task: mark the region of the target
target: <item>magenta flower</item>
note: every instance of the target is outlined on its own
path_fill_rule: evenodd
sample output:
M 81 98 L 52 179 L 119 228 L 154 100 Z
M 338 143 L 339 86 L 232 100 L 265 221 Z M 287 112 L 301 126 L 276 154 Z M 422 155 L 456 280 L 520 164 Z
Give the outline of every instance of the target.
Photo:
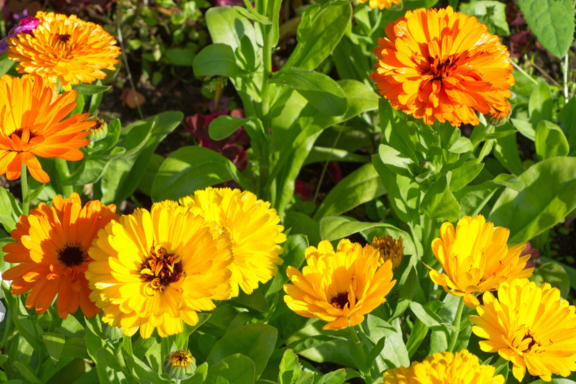
M 9 31 L 8 36 L 0 41 L 0 54 L 4 53 L 8 50 L 9 46 L 7 43 L 7 39 L 17 36 L 22 33 L 27 34 L 34 35 L 33 32 L 38 25 L 40 20 L 34 17 L 26 17 L 20 21 L 18 25 L 14 27 Z

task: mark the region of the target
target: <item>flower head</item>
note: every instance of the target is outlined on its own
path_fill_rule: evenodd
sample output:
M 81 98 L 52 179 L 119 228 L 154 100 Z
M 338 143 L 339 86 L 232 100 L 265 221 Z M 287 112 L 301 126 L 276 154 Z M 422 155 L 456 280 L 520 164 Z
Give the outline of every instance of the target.
M 546 283 L 538 287 L 527 279 L 517 279 L 502 284 L 498 290 L 498 300 L 488 291 L 483 296 L 483 305 L 477 307 L 478 316 L 469 316 L 470 321 L 475 325 L 472 329 L 476 335 L 486 340 L 480 341 L 480 348 L 486 352 L 498 353 L 503 358 L 513 363 L 513 374 L 518 381 L 522 381 L 527 369 L 532 376 L 540 376 L 543 381 L 550 381 L 552 373 L 566 377 L 576 370 L 576 308 L 560 298 L 560 291 Z
M 115 205 L 106 206 L 98 201 L 90 201 L 83 207 L 78 194 L 74 193 L 68 198 L 64 199 L 59 196 L 53 198 L 52 208 L 43 202 L 27 216 L 22 215 L 11 235 L 15 242 L 4 245 L 5 261 L 19 264 L 3 273 L 3 279 L 12 280 L 12 293 L 19 296 L 31 290 L 26 300 L 26 308 L 36 308 L 36 313 L 43 314 L 52 303 L 56 294 L 58 295 L 56 307 L 61 318 L 76 312 L 79 306 L 86 317 L 90 318 L 101 311 L 89 299 L 90 291 L 85 273 L 91 261 L 89 252 L 99 230 L 103 228 L 110 222 L 118 218 Z
M 11 29 L 8 34 L 4 39 L 0 40 L 0 54 L 4 54 L 8 50 L 9 46 L 7 43 L 7 40 L 18 36 L 20 33 L 32 35 L 34 30 L 39 24 L 39 19 L 32 17 L 25 17 L 24 19 L 20 20 L 19 24 Z
M 421 362 L 413 362 L 410 367 L 401 367 L 388 370 L 384 372 L 384 379 L 383 384 L 416 384 L 423 383 L 446 384 L 505 384 L 505 378 L 501 375 L 495 376 L 495 368 L 490 365 L 481 365 L 477 356 L 471 354 L 466 350 L 455 353 L 448 352 L 436 353 L 427 357 Z
M 493 223 L 487 222 L 482 215 L 478 215 L 473 218 L 466 216 L 462 217 L 458 223 L 455 230 L 452 224 L 448 222 L 441 225 L 440 236 L 432 241 L 432 251 L 444 269 L 443 274 L 431 268 L 430 277 L 435 283 L 442 286 L 447 292 L 457 296 L 464 296 L 464 300 L 467 306 L 473 308 L 480 303 L 473 294 L 489 291 L 495 291 L 502 283 L 518 278 L 530 277 L 534 269 L 524 269 L 530 256 L 519 257 L 526 244 L 522 243 L 508 249 L 507 242 L 510 232 L 508 228 L 499 227 L 495 228 Z
M 20 34 L 15 38 L 9 39 L 8 58 L 20 63 L 17 67 L 18 73 L 34 73 L 46 78 L 54 86 L 59 80 L 64 90 L 70 90 L 71 86 L 80 82 L 91 83 L 98 79 L 104 79 L 107 75 L 101 70 L 106 69 L 115 70 L 114 65 L 119 61 L 115 59 L 120 53 L 120 49 L 116 45 L 115 39 L 99 25 L 79 19 L 74 15 L 68 17 L 61 14 L 38 12 L 36 16 L 40 21 L 32 34 Z
M 287 274 L 292 283 L 284 285 L 284 289 L 287 294 L 284 299 L 288 307 L 301 316 L 321 319 L 328 322 L 323 328 L 333 330 L 354 326 L 363 322 L 364 316 L 386 301 L 385 297 L 397 281 L 393 281 L 392 263 L 389 259 L 383 265 L 379 264 L 380 255 L 376 249 L 368 245 L 363 248 L 359 243 L 352 243 L 347 239 L 341 239 L 335 251 L 329 241 L 321 241 L 318 248 L 310 247 L 305 252 L 307 264 L 301 272 L 290 265 L 287 270 Z
M 402 3 L 401 2 L 401 0 L 360 0 L 360 3 L 364 3 L 368 2 L 370 8 L 374 9 L 378 8 L 382 10 L 386 8 L 390 8 L 394 5 Z
M 283 248 L 279 244 L 286 241 L 286 236 L 283 232 L 284 227 L 279 225 L 280 219 L 275 209 L 270 209 L 270 203 L 257 199 L 256 195 L 248 191 L 242 192 L 238 189 L 220 188 L 206 188 L 180 200 L 181 204 L 195 213 L 203 216 L 211 223 L 214 235 L 228 234 L 232 242 L 233 261 L 230 267 L 232 274 L 232 297 L 238 296 L 240 287 L 247 295 L 257 288 L 259 283 L 265 283 L 278 273 L 278 265 L 282 264 L 283 260 L 280 256 L 283 252 Z
M 387 38 L 378 39 L 378 46 L 374 51 L 379 60 L 376 71 L 371 74 L 371 79 L 375 82 L 380 94 L 389 100 L 393 108 L 400 110 L 431 125 L 437 120 L 458 126 L 462 123 L 476 125 L 480 123 L 474 110 L 501 119 L 509 113 L 510 105 L 506 98 L 512 96 L 508 89 L 515 83 L 511 73 L 512 69 L 507 48 L 500 43 L 498 36 L 491 35 L 485 25 L 479 23 L 476 18 L 455 12 L 450 6 L 446 9 L 420 9 L 407 12 L 405 16 L 387 25 L 386 30 Z
M 193 376 L 195 372 L 196 368 L 195 360 L 189 350 L 179 350 L 168 354 L 164 362 L 164 369 L 167 374 L 172 378 L 179 380 L 185 380 Z
M 123 216 L 117 221 L 111 222 L 102 230 L 90 251 L 90 255 L 94 260 L 89 267 L 86 276 L 93 291 L 90 297 L 98 307 L 104 309 L 103 322 L 121 328 L 129 337 L 139 329 L 143 338 L 149 338 L 156 328 L 161 338 L 182 332 L 183 321 L 193 326 L 199 322 L 197 312 L 215 309 L 212 299 L 220 300 L 227 299 L 230 294 L 230 272 L 227 267 L 231 260 L 230 243 L 226 237 L 213 238 L 205 220 L 173 202 L 154 203 L 150 212 L 144 209 L 137 209 L 133 214 Z
M 85 120 L 91 123 L 90 130 L 90 139 L 93 141 L 98 141 L 103 139 L 107 136 L 108 132 L 108 125 L 100 118 L 95 117 Z
M 401 264 L 403 259 L 404 252 L 402 236 L 397 241 L 393 239 L 390 235 L 386 235 L 388 236 L 373 237 L 372 246 L 379 251 L 381 264 L 388 260 L 391 260 L 393 265 L 393 271 L 397 270 Z
M 15 78 L 5 75 L 0 80 L 0 174 L 5 174 L 8 180 L 18 179 L 21 173 L 21 163 L 25 164 L 33 177 L 42 184 L 50 181 L 48 174 L 43 170 L 36 156 L 51 158 L 56 157 L 68 160 L 77 161 L 83 158 L 83 153 L 77 149 L 83 147 L 91 142 L 84 138 L 90 134 L 88 130 L 91 124 L 84 121 L 88 114 L 78 114 L 65 118 L 76 106 L 76 91 L 71 91 L 54 97 L 52 89 L 46 86 L 44 80 L 36 76 L 27 75 L 21 78 Z

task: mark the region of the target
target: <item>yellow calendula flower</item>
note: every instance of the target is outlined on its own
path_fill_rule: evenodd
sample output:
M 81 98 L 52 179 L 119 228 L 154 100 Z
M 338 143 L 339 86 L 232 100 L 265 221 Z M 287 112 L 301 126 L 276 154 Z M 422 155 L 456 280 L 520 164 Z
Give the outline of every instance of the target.
M 389 259 L 383 264 L 379 263 L 380 256 L 378 250 L 368 245 L 363 248 L 359 243 L 351 243 L 348 239 L 342 239 L 335 250 L 329 241 L 321 241 L 318 248 L 310 247 L 305 252 L 307 264 L 301 272 L 292 266 L 288 267 L 287 274 L 292 283 L 284 285 L 284 289 L 287 294 L 284 299 L 288 307 L 301 316 L 320 319 L 329 322 L 322 329 L 331 330 L 341 329 L 362 323 L 364 316 L 386 301 L 385 297 L 396 283 L 393 278 L 392 263 Z
M 393 239 L 390 235 L 386 235 L 388 236 L 373 237 L 372 246 L 379 251 L 380 257 L 380 262 L 383 263 L 388 260 L 391 260 L 393 265 L 393 270 L 396 271 L 400 266 L 402 262 L 404 253 L 403 242 L 402 236 L 397 241 Z
M 524 269 L 530 256 L 519 257 L 527 243 L 522 243 L 508 248 L 509 229 L 501 227 L 494 227 L 493 223 L 487 222 L 482 215 L 478 215 L 473 218 L 465 216 L 460 219 L 455 230 L 452 224 L 448 222 L 441 225 L 440 232 L 440 238 L 433 239 L 432 246 L 433 253 L 444 269 L 443 274 L 433 269 L 429 272 L 433 282 L 444 287 L 446 292 L 463 297 L 467 306 L 473 308 L 480 303 L 474 294 L 489 291 L 495 291 L 504 282 L 519 278 L 531 277 L 534 268 Z
M 8 53 L 8 58 L 19 63 L 17 69 L 19 73 L 34 73 L 47 79 L 51 83 L 56 85 L 59 80 L 64 90 L 70 90 L 71 86 L 80 82 L 91 83 L 98 79 L 104 79 L 107 74 L 101 70 L 106 69 L 115 70 L 114 65 L 118 63 L 117 57 L 120 53 L 120 49 L 116 44 L 115 39 L 99 25 L 79 19 L 74 15 L 68 16 L 62 14 L 39 12 L 35 15 L 39 20 L 38 26 L 30 33 L 21 33 L 7 41 L 10 46 Z
M 183 321 L 192 326 L 199 322 L 197 312 L 213 310 L 215 306 L 212 300 L 226 300 L 230 294 L 230 273 L 228 266 L 231 261 L 230 241 L 225 237 L 214 238 L 205 219 L 179 206 L 174 202 L 155 203 L 149 212 L 144 209 L 137 209 L 133 214 L 120 217 L 119 221 L 113 221 L 102 230 L 89 253 L 94 261 L 89 265 L 86 276 L 93 291 L 89 298 L 99 307 L 104 309 L 103 322 L 121 328 L 125 334 L 131 336 L 140 328 L 142 338 L 150 338 L 155 328 L 161 337 L 183 332 Z
M 518 279 L 501 284 L 498 290 L 498 300 L 488 291 L 483 296 L 483 305 L 477 307 L 478 316 L 469 316 L 470 321 L 475 325 L 472 329 L 476 335 L 486 340 L 480 341 L 480 348 L 486 352 L 496 352 L 505 359 L 513 362 L 513 374 L 518 381 L 522 381 L 527 370 L 532 376 L 538 376 L 545 381 L 551 381 L 551 374 L 557 374 L 566 377 L 576 370 L 576 308 L 560 298 L 560 291 L 546 283 L 539 287 L 527 279 Z
M 403 367 L 391 369 L 384 372 L 384 379 L 383 384 L 420 384 L 424 383 L 445 384 L 505 384 L 505 378 L 501 375 L 495 375 L 495 368 L 490 365 L 481 365 L 477 356 L 470 354 L 467 350 L 463 350 L 454 354 L 450 352 L 437 353 L 427 357 L 423 362 L 413 362 L 410 367 Z
M 245 293 L 250 294 L 257 288 L 259 283 L 265 283 L 278 273 L 278 265 L 282 264 L 283 260 L 280 256 L 283 252 L 283 248 L 278 245 L 286 240 L 286 236 L 283 232 L 284 227 L 279 225 L 280 219 L 275 209 L 270 209 L 270 203 L 259 200 L 253 193 L 237 189 L 221 188 L 209 188 L 195 192 L 193 195 L 181 199 L 180 203 L 191 211 L 204 217 L 212 226 L 214 236 L 228 235 L 232 242 L 233 261 L 230 267 L 232 274 L 231 282 L 232 286 L 232 297 L 238 296 L 240 287 Z
M 378 9 L 382 10 L 386 8 L 390 8 L 394 5 L 400 4 L 402 0 L 360 0 L 360 3 L 364 3 L 368 2 L 369 7 L 373 9 L 380 8 Z

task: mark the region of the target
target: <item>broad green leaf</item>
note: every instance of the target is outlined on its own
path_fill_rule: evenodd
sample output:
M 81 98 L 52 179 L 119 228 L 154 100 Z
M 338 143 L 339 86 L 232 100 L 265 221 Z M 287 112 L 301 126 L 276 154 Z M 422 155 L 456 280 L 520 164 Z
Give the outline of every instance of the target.
M 194 191 L 231 180 L 238 182 L 241 185 L 245 186 L 243 179 L 235 165 L 229 160 L 215 151 L 207 148 L 196 146 L 187 146 L 179 149 L 171 154 L 162 164 L 157 173 L 152 186 L 152 199 L 155 201 L 160 201 L 168 199 L 173 200 L 177 200 L 182 197 L 192 194 Z
M 410 308 L 416 317 L 420 320 L 429 328 L 440 327 L 443 320 L 435 313 L 429 309 L 414 301 L 410 302 Z
M 453 222 L 459 219 L 461 214 L 460 207 L 456 199 L 448 187 L 446 176 L 442 176 L 430 189 L 423 198 L 421 205 L 421 210 L 430 218 L 439 221 L 449 221 Z
M 533 141 L 535 140 L 535 130 L 531 122 L 523 120 L 511 118 L 511 122 L 516 129 L 524 136 L 528 138 Z
M 369 163 L 364 165 L 347 176 L 330 191 L 314 215 L 314 219 L 318 220 L 325 216 L 337 216 L 386 193 L 385 189 L 381 182 L 380 178 L 373 165 Z
M 567 156 L 569 152 L 569 143 L 560 127 L 548 121 L 545 120 L 540 122 L 537 126 L 535 139 L 536 151 L 539 160 L 544 160 L 552 157 L 561 156 Z
M 543 82 L 535 88 L 530 97 L 529 102 L 529 107 L 530 121 L 532 126 L 536 126 L 543 120 L 552 120 L 552 99 L 550 87 L 547 83 Z
M 518 4 L 523 13 L 529 28 L 536 36 L 538 40 L 552 55 L 561 58 L 566 54 L 573 40 L 574 30 L 574 8 L 572 0 L 518 0 Z
M 319 223 L 315 220 L 304 214 L 299 212 L 287 212 L 284 221 L 284 225 L 287 230 L 291 228 L 290 233 L 293 234 L 300 234 L 306 236 L 308 240 L 309 245 L 316 246 L 321 240 Z
M 449 152 L 453 153 L 460 154 L 472 151 L 475 148 L 469 138 L 463 136 L 459 138 L 452 144 L 448 150 Z
M 456 192 L 462 189 L 477 177 L 484 167 L 483 163 L 478 164 L 473 161 L 465 163 L 462 166 L 451 171 L 451 177 L 449 186 L 452 192 Z
M 198 48 L 197 46 L 190 46 L 192 47 L 174 48 L 166 49 L 163 56 L 163 60 L 168 64 L 178 66 L 182 66 L 193 67 L 196 55 Z
M 298 28 L 297 37 L 298 44 L 292 53 L 284 68 L 297 67 L 308 69 L 314 69 L 324 61 L 334 49 L 342 37 L 351 18 L 351 6 L 347 4 L 336 6 L 327 6 L 313 5 L 308 7 L 304 13 Z
M 19 204 L 11 193 L 7 189 L 0 187 L 0 222 L 8 233 L 12 231 L 15 227 L 19 217 L 22 213 L 21 209 Z
M 284 261 L 282 265 L 278 266 L 278 272 L 275 277 L 271 281 L 266 293 L 266 297 L 281 290 L 284 284 L 288 282 L 286 271 L 289 266 L 299 269 L 301 266 L 305 258 L 305 251 L 309 244 L 305 237 L 301 235 L 292 234 L 287 237 L 287 241 L 281 244 L 284 250 L 281 257 Z M 317 242 L 309 245 L 317 246 Z
M 527 186 L 520 192 L 508 188 L 504 191 L 494 206 L 489 218 L 495 225 L 509 228 L 511 232 L 508 243 L 513 244 L 528 241 L 541 232 L 555 225 L 568 214 L 576 208 L 576 158 L 566 157 L 558 157 L 545 160 L 534 165 L 518 177 Z
M 352 153 L 345 150 L 322 147 L 314 146 L 310 151 L 310 152 L 303 165 L 305 165 L 322 162 L 331 161 L 343 162 L 364 163 L 370 162 L 372 160 L 369 156 Z
M 291 349 L 287 349 L 284 354 L 281 361 L 279 369 L 278 384 L 295 384 L 299 377 L 302 370 L 301 364 L 299 364 L 297 355 Z
M 206 47 L 194 57 L 193 66 L 194 74 L 198 76 L 217 76 L 236 77 L 238 73 L 238 66 L 236 62 L 235 56 L 230 45 L 222 44 L 213 44 Z
M 505 174 L 501 174 L 497 176 L 496 176 L 493 181 L 496 184 L 501 185 L 512 189 L 519 192 L 523 190 L 525 186 L 524 182 L 522 181 L 517 177 L 512 175 Z
M 37 384 L 42 384 L 42 382 L 36 377 L 32 371 L 27 365 L 20 361 L 15 361 L 12 363 L 14 366 L 27 381 L 27 382 Z
M 112 87 L 110 86 L 97 85 L 87 84 L 80 84 L 73 86 L 73 88 L 78 94 L 83 95 L 92 95 L 105 92 L 106 91 Z
M 8 55 L 4 54 L 0 57 L 4 58 L 0 61 L 0 76 L 2 76 L 8 73 L 17 63 L 12 60 L 6 58 L 7 56 Z
M 516 135 L 510 135 L 497 139 L 494 151 L 494 155 L 503 166 L 514 175 L 519 175 L 524 172 L 524 168 L 521 160 L 519 156 Z M 501 127 L 497 127 L 498 130 Z
M 268 304 L 265 297 L 259 290 L 254 290 L 251 294 L 247 294 L 242 291 L 239 292 L 239 296 L 232 298 L 231 301 L 236 304 L 239 304 L 244 307 L 254 309 L 260 312 L 267 313 L 269 310 Z
M 54 364 L 57 364 L 60 357 L 64 348 L 65 343 L 65 339 L 64 335 L 56 333 L 51 333 L 45 332 L 42 336 L 44 340 L 48 353 Z
M 206 362 L 197 367 L 197 368 L 194 375 L 190 378 L 181 382 L 181 384 L 200 384 L 204 383 L 208 373 L 208 366 Z
M 397 174 L 407 177 L 414 177 L 413 169 L 415 170 L 417 164 L 414 164 L 411 158 L 405 157 L 402 153 L 391 147 L 382 143 L 379 147 L 379 154 L 380 158 L 385 165 L 392 171 Z
M 206 13 L 206 21 L 212 40 L 216 44 L 224 44 L 229 45 L 234 52 L 241 44 L 241 37 L 246 34 L 252 41 L 256 41 L 256 34 L 254 28 L 249 20 L 239 14 L 235 9 L 226 7 L 210 7 Z
M 548 262 L 534 269 L 534 273 L 529 279 L 539 285 L 545 283 L 549 283 L 551 286 L 559 289 L 561 293 L 562 298 L 567 299 L 570 289 L 570 279 L 567 272 L 560 264 L 553 262 Z
M 148 196 L 150 196 L 154 179 L 161 165 L 165 159 L 163 156 L 154 153 L 147 168 L 142 177 L 138 186 L 139 190 Z
M 399 330 L 399 319 L 397 319 L 391 324 L 396 328 L 398 332 L 394 333 L 387 337 L 385 342 L 385 346 L 381 354 L 390 368 L 403 366 L 406 367 L 410 366 L 410 361 L 404 340 L 402 334 Z
M 570 155 L 576 154 L 576 97 L 572 97 L 568 103 L 563 107 L 558 117 L 560 125 L 568 139 L 570 150 Z
M 319 379 L 316 382 L 316 384 L 340 384 L 344 383 L 347 379 L 346 370 L 344 369 L 338 369 L 338 370 L 328 373 L 324 375 Z
M 279 72 L 274 78 L 274 82 L 280 82 L 284 83 L 302 95 L 313 106 L 320 111 L 330 116 L 340 116 L 345 114 L 347 109 L 347 102 L 346 95 L 338 83 L 327 75 L 311 70 L 300 68 L 293 67 L 286 68 Z
M 469 3 L 461 3 L 459 11 L 468 15 L 477 17 L 479 22 L 488 26 L 490 33 L 502 36 L 509 36 L 510 32 L 506 17 L 506 11 L 505 13 L 506 4 L 496 1 L 473 1 Z
M 232 116 L 225 115 L 218 117 L 212 121 L 209 127 L 209 134 L 211 139 L 216 140 L 222 140 L 228 137 L 233 134 L 236 130 L 246 123 L 246 119 L 244 119 Z
M 244 16 L 249 19 L 257 22 L 264 25 L 270 25 L 273 23 L 266 17 L 261 15 L 252 8 L 251 3 L 250 6 L 245 8 L 240 6 L 234 6 L 233 8 L 238 12 Z
M 237 353 L 241 353 L 251 359 L 255 366 L 256 377 L 260 376 L 266 366 L 269 359 L 274 349 L 278 332 L 274 327 L 264 324 L 249 324 L 244 326 L 236 328 L 224 335 L 215 345 L 212 349 L 207 359 L 208 365 L 212 367 L 209 372 L 207 382 L 208 382 L 210 375 L 216 364 Z

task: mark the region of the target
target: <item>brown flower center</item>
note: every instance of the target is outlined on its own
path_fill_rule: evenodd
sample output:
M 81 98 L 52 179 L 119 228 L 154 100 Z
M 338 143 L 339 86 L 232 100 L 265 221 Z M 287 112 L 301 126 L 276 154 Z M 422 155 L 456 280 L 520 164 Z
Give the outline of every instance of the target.
M 71 38 L 72 37 L 68 34 L 61 34 L 57 35 L 58 40 L 63 43 L 67 43 Z
M 69 268 L 74 267 L 80 266 L 86 261 L 88 257 L 85 250 L 79 245 L 75 244 L 67 244 L 62 250 L 58 251 L 58 260 L 64 265 Z
M 10 134 L 10 136 L 15 135 L 19 137 L 24 143 L 27 143 L 34 138 L 39 136 L 34 132 L 28 129 L 23 129 L 21 128 L 14 131 Z
M 175 262 L 177 256 L 172 253 L 169 253 L 164 247 L 157 250 L 153 246 L 150 252 L 150 255 L 146 261 L 141 265 L 140 276 L 141 280 L 145 282 L 150 282 L 150 286 L 155 290 L 163 290 L 170 284 L 179 281 L 183 274 L 183 267 L 181 262 Z
M 349 304 L 348 296 L 348 292 L 342 292 L 344 293 L 339 293 L 338 295 L 333 297 L 331 300 L 331 305 L 336 308 L 341 309 L 342 309 L 347 305 L 345 304 Z
M 172 367 L 187 367 L 192 360 L 192 356 L 191 356 L 190 352 L 189 352 L 185 350 L 182 350 L 171 353 L 169 359 L 170 359 L 170 363 Z
M 542 345 L 539 341 L 537 341 L 529 329 L 528 329 L 522 339 L 521 343 L 525 341 L 526 340 L 530 340 L 528 344 L 522 352 L 530 352 L 539 347 Z M 550 339 L 550 344 L 552 344 L 552 342 Z
M 437 58 L 432 57 L 428 57 L 428 68 L 424 71 L 423 75 L 432 75 L 435 80 L 442 80 L 450 76 L 457 68 L 456 62 L 458 57 L 451 56 L 444 60 Z

